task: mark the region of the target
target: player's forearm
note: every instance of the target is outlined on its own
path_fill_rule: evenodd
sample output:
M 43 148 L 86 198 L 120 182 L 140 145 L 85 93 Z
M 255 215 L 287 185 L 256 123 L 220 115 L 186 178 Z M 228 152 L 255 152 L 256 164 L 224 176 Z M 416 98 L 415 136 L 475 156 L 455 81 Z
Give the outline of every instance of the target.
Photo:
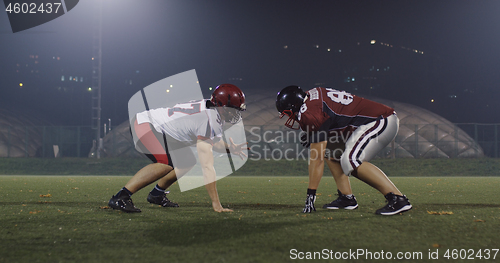
M 324 159 L 320 158 L 316 159 L 310 159 L 309 170 L 309 189 L 317 189 L 318 187 L 323 174 L 324 168 Z
M 202 167 L 204 177 L 205 185 L 205 187 L 212 202 L 212 205 L 215 211 L 219 211 L 222 207 L 218 194 L 216 186 L 216 176 L 215 169 L 212 167 L 204 167 L 203 169 Z
M 327 141 L 323 141 L 325 142 L 313 143 L 311 145 L 309 164 L 309 189 L 317 189 L 323 174 L 324 168 L 324 157 Z
M 213 150 L 220 153 L 223 153 L 227 152 L 228 146 L 225 142 L 221 140 L 221 141 L 218 142 L 213 145 Z
M 221 206 L 220 201 L 217 190 L 216 185 L 216 181 L 210 183 L 206 184 L 205 183 L 205 188 L 206 188 L 215 210 L 215 206 Z
M 216 186 L 216 182 L 214 180 L 214 182 L 206 184 L 205 185 L 206 188 L 210 198 L 212 202 L 212 206 L 215 212 L 221 212 L 223 209 L 222 205 L 221 205 L 219 197 Z

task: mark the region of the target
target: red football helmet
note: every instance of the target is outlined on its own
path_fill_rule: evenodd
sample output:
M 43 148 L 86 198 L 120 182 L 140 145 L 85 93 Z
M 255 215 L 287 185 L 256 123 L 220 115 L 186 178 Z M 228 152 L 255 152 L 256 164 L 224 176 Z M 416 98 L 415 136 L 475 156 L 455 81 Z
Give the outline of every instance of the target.
M 217 86 L 211 96 L 210 100 L 214 106 L 218 108 L 220 114 L 224 119 L 224 120 L 229 122 L 235 124 L 241 120 L 241 111 L 246 110 L 245 100 L 245 96 L 243 92 L 236 86 L 231 84 L 223 84 L 218 86 Z

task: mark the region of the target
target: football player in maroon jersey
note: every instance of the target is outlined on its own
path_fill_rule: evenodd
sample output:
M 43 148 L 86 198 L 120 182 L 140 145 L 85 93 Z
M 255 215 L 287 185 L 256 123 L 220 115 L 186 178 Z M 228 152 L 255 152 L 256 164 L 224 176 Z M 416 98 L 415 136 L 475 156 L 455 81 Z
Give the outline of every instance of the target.
M 412 207 L 407 197 L 401 193 L 385 174 L 377 167 L 369 162 L 372 158 L 395 138 L 399 127 L 399 121 L 394 110 L 387 106 L 346 92 L 328 88 L 315 88 L 305 92 L 299 86 L 288 86 L 278 93 L 276 103 L 277 110 L 281 113 L 280 118 L 287 115 L 286 126 L 293 129 L 300 129 L 304 132 L 300 139 L 303 145 L 310 148 L 309 167 L 309 183 L 304 213 L 309 213 L 316 210 L 314 206 L 316 198 L 315 194 L 323 174 L 325 160 L 337 184 L 339 197 L 332 202 L 322 207 L 328 209 L 355 209 L 359 206 L 352 192 L 348 176 L 352 175 L 381 192 L 387 200 L 387 205 L 375 212 L 380 215 L 393 215 L 410 210 Z

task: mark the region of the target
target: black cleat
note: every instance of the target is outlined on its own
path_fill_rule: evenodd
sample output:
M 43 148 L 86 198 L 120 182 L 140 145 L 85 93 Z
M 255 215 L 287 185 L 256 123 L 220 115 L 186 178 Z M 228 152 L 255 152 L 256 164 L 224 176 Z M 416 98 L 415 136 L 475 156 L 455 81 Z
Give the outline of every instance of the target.
M 387 205 L 382 208 L 377 210 L 375 214 L 382 215 L 392 215 L 404 212 L 409 210 L 413 208 L 409 201 L 407 197 L 403 195 L 403 196 L 396 195 L 391 192 L 391 193 L 387 194 L 385 197 L 387 201 Z
M 356 199 L 354 195 L 350 198 L 340 192 L 340 190 L 336 190 L 338 191 L 338 198 L 330 203 L 328 204 L 323 205 L 324 210 L 325 209 L 343 209 L 352 210 L 357 208 L 358 206 Z
M 159 205 L 163 207 L 179 207 L 179 205 L 178 204 L 171 201 L 166 197 L 166 193 L 163 194 L 158 196 L 153 196 L 150 192 L 147 198 L 147 201 L 150 203 Z
M 141 212 L 141 210 L 140 209 L 135 207 L 130 196 L 122 196 L 120 197 L 116 196 L 112 196 L 108 204 L 111 208 L 123 211 L 128 213 Z

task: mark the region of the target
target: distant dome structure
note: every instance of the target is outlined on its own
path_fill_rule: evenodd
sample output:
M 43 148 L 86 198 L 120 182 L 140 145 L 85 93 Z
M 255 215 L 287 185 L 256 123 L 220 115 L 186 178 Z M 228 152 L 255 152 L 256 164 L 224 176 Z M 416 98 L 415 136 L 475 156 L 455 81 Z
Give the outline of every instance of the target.
M 409 104 L 375 98 L 369 98 L 394 108 L 400 120 L 400 129 L 393 143 L 387 146 L 378 156 L 382 158 L 444 158 L 467 157 L 480 157 L 484 156 L 482 148 L 467 134 L 457 126 L 440 116 L 425 109 Z M 284 126 L 285 119 L 280 119 L 275 105 L 276 93 L 260 93 L 256 94 L 248 93 L 246 97 L 247 110 L 242 114 L 251 156 L 258 156 L 263 157 L 263 152 L 258 153 L 266 147 L 269 153 L 281 149 L 281 154 L 287 149 L 294 149 L 281 156 L 273 154 L 274 158 L 286 158 L 294 156 L 302 149 L 297 139 L 299 131 L 293 131 Z M 142 155 L 135 150 L 130 133 L 128 120 L 111 131 L 104 139 L 104 146 L 107 156 L 119 156 L 134 157 Z M 112 141 L 114 146 L 110 145 Z
M 39 119 L 30 115 L 14 111 L 4 109 L 0 109 L 0 157 L 34 157 L 40 155 L 42 144 L 42 133 L 39 126 L 48 125 Z
M 480 145 L 464 131 L 454 124 L 442 117 L 425 109 L 409 104 L 373 98 L 373 100 L 384 104 L 394 108 L 400 120 L 400 127 L 397 135 L 395 141 L 394 153 L 387 153 L 389 147 L 385 149 L 385 156 L 395 155 L 397 157 L 430 158 L 436 158 L 443 157 L 447 158 L 458 157 L 483 157 L 484 153 Z
M 382 103 L 395 109 L 400 122 L 399 130 L 393 145 L 390 145 L 379 154 L 379 157 L 388 158 L 394 157 L 401 158 L 436 158 L 443 157 L 447 158 L 454 157 L 484 157 L 483 149 L 466 133 L 457 126 L 440 116 L 425 109 L 410 104 L 375 98 L 364 97 Z M 262 94 L 256 94 L 252 96 L 247 96 L 247 110 L 243 115 L 243 120 L 245 125 L 245 129 L 249 131 L 254 127 L 263 127 L 262 130 L 279 130 L 287 133 L 291 131 L 283 125 L 286 120 L 278 118 L 279 114 L 276 109 L 275 103 L 276 95 Z M 268 144 L 271 149 L 291 147 L 291 145 L 273 145 L 272 134 L 267 137 L 261 135 L 259 139 L 256 134 L 258 130 L 254 128 L 254 131 L 247 135 L 247 141 L 262 139 Z

